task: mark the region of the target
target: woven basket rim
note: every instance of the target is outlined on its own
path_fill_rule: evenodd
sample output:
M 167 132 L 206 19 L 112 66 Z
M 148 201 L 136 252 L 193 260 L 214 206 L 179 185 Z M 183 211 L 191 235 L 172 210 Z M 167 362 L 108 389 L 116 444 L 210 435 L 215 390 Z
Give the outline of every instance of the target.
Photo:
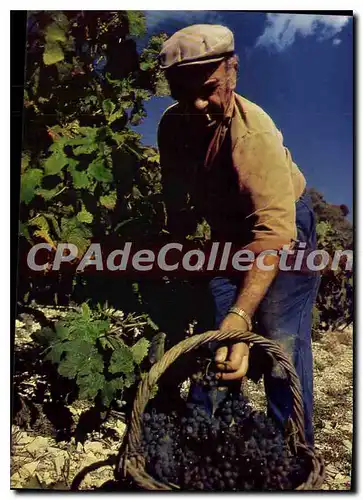
M 130 425 L 125 440 L 122 453 L 120 453 L 117 473 L 125 477 L 128 473 L 138 485 L 146 489 L 176 491 L 179 487 L 159 482 L 145 471 L 145 463 L 143 457 L 139 455 L 138 451 L 140 444 L 142 415 L 149 400 L 152 388 L 157 382 L 160 377 L 177 358 L 211 341 L 243 341 L 257 344 L 273 357 L 277 363 L 284 368 L 287 374 L 293 400 L 293 413 L 291 419 L 297 430 L 297 437 L 294 442 L 299 450 L 311 458 L 312 467 L 305 482 L 298 486 L 296 490 L 318 489 L 324 481 L 325 475 L 325 470 L 322 458 L 313 448 L 306 443 L 304 429 L 304 413 L 300 383 L 296 372 L 289 359 L 282 349 L 280 345 L 253 332 L 246 332 L 238 330 L 225 331 L 213 330 L 187 338 L 168 350 L 160 360 L 154 364 L 145 378 L 140 382 L 134 402 Z M 287 443 L 291 446 L 291 442 Z

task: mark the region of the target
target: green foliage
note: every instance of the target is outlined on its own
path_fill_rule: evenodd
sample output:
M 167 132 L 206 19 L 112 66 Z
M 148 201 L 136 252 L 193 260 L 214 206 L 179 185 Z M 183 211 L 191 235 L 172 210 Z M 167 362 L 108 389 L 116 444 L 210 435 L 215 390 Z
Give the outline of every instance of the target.
M 44 165 L 44 174 L 47 175 L 51 175 L 58 174 L 68 163 L 68 161 L 67 157 L 64 153 L 64 152 L 60 150 L 56 150 L 45 160 Z
M 62 46 L 67 40 L 65 29 L 65 25 L 62 29 L 55 21 L 46 27 L 45 32 L 45 47 L 43 55 L 43 60 L 45 65 L 52 65 L 56 63 L 64 60 L 64 52 Z M 65 19 L 65 16 L 62 18 Z
M 21 189 L 20 200 L 26 204 L 30 203 L 34 197 L 36 193 L 36 189 L 41 183 L 42 178 L 43 174 L 42 170 L 34 168 L 35 169 L 30 169 L 25 172 L 22 176 L 21 183 Z
M 103 196 L 100 196 L 100 204 L 106 208 L 112 210 L 115 208 L 117 201 L 117 195 L 116 191 L 113 191 L 108 194 Z
M 155 148 L 143 146 L 140 141 L 141 136 L 130 127 L 141 122 L 146 116 L 144 102 L 155 95 L 164 78 L 157 66 L 157 59 L 165 34 L 151 36 L 143 52 L 137 54 L 135 38 L 146 35 L 145 14 L 136 11 L 33 11 L 28 14 L 28 25 L 26 83 L 24 103 L 25 113 L 25 127 L 21 174 L 21 206 L 20 211 L 21 235 L 30 245 L 43 241 L 56 247 L 57 243 L 66 242 L 77 245 L 80 259 L 94 237 L 108 236 L 120 238 L 120 244 L 132 238 L 135 242 L 160 234 L 165 221 L 160 191 L 158 154 Z M 106 60 L 105 74 L 98 76 L 96 64 Z M 32 289 L 35 293 L 39 286 L 35 283 Z M 31 276 L 29 282 L 38 278 Z
M 29 234 L 29 228 L 34 228 L 33 234 L 33 238 L 37 238 L 44 241 L 49 244 L 53 247 L 55 246 L 54 242 L 50 234 L 51 232 L 51 226 L 49 218 L 45 215 L 38 215 L 29 221 L 28 225 L 26 228 L 28 236 Z M 59 229 L 58 225 L 53 227 L 57 233 Z
M 136 36 L 140 37 L 145 35 L 146 33 L 146 22 L 145 16 L 142 12 L 134 11 L 128 11 L 127 13 L 129 25 L 129 29 L 130 35 Z
M 310 189 L 309 193 L 312 199 L 315 214 L 317 218 L 317 222 L 320 223 L 324 222 L 330 224 L 331 228 L 335 232 L 334 237 L 335 241 L 340 243 L 345 248 L 351 247 L 353 242 L 353 228 L 351 222 L 346 217 L 348 210 L 345 205 L 335 205 L 327 203 L 321 193 L 314 189 Z
M 350 324 L 353 320 L 353 280 L 352 271 L 345 269 L 345 262 L 342 260 L 336 271 L 328 270 L 322 274 L 313 320 L 313 329 L 318 330 L 323 330 L 334 329 Z M 337 250 L 348 250 L 352 249 L 353 243 L 353 230 L 352 225 L 346 218 L 344 214 L 344 206 L 329 205 L 318 191 L 312 189 L 310 192 L 317 221 L 316 231 L 318 248 L 327 251 L 332 258 Z
M 71 243 L 77 246 L 79 252 L 78 256 L 84 254 L 90 244 L 91 230 L 86 227 L 77 217 L 65 217 L 61 219 L 61 232 L 60 241 L 66 243 Z
M 77 219 L 81 222 L 88 223 L 86 224 L 91 224 L 93 220 L 93 215 L 89 212 L 86 209 L 84 205 L 83 205 L 81 211 L 77 213 Z
M 138 340 L 136 344 L 131 347 L 133 348 L 131 348 L 134 359 L 136 363 L 141 363 L 142 360 L 147 356 L 150 344 L 150 343 L 146 338 L 142 338 Z
M 74 167 L 73 167 L 69 169 L 72 179 L 74 188 L 78 190 L 84 188 L 91 187 L 91 181 L 87 171 L 79 171 Z
M 112 173 L 108 170 L 103 157 L 98 157 L 90 163 L 88 170 L 89 175 L 93 177 L 96 180 L 101 182 L 105 182 L 107 183 L 112 182 L 113 178 Z
M 113 400 L 121 398 L 124 391 L 140 380 L 143 372 L 142 367 L 147 358 L 150 342 L 143 336 L 136 341 L 135 333 L 130 326 L 134 324 L 136 319 L 133 315 L 129 315 L 123 320 L 118 320 L 117 328 L 112 325 L 114 321 L 111 313 L 99 307 L 96 311 L 91 310 L 87 304 L 83 303 L 79 310 L 69 313 L 52 328 L 44 328 L 34 334 L 35 340 L 46 348 L 45 360 L 56 363 L 59 375 L 76 381 L 79 399 L 95 400 L 99 398 L 106 407 L 111 405 Z

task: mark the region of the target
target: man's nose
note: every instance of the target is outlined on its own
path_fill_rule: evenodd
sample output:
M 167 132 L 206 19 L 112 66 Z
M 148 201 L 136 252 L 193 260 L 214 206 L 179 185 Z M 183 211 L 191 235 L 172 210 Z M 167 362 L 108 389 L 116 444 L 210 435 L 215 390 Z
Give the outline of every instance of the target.
M 196 98 L 194 101 L 194 107 L 199 111 L 203 111 L 207 108 L 208 104 L 208 101 L 204 99 L 200 98 Z

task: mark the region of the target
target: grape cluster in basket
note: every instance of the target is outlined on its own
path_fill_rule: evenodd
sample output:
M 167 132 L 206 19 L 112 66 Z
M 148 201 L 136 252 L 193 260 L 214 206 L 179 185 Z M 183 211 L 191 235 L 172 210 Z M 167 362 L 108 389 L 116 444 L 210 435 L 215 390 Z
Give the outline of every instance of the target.
M 214 409 L 211 415 L 199 405 L 187 404 L 183 415 L 158 413 L 154 410 L 143 415 L 142 451 L 146 460 L 146 471 L 160 482 L 177 485 L 183 490 L 218 491 L 283 490 L 294 489 L 306 479 L 306 465 L 303 459 L 293 455 L 288 447 L 282 434 L 276 427 L 271 419 L 262 412 L 254 411 L 243 395 L 232 392 L 220 403 Z M 203 377 L 199 374 L 193 378 L 205 387 L 216 390 L 216 381 L 212 374 Z

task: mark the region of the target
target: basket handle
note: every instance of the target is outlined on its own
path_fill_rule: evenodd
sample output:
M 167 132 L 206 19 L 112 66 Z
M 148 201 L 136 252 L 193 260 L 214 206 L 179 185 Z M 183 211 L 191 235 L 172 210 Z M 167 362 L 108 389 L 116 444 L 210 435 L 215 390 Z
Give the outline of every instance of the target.
M 155 364 L 151 368 L 147 376 L 140 382 L 135 399 L 131 416 L 126 446 L 124 450 L 126 455 L 137 455 L 141 437 L 141 416 L 150 398 L 151 390 L 161 376 L 174 361 L 182 355 L 195 349 L 211 341 L 237 341 L 252 342 L 262 348 L 267 353 L 273 356 L 274 358 L 286 371 L 293 399 L 292 417 L 297 429 L 298 441 L 302 444 L 306 444 L 304 428 L 304 412 L 302 399 L 300 382 L 295 370 L 287 356 L 279 345 L 275 342 L 252 332 L 246 332 L 238 330 L 226 331 L 208 331 L 202 334 L 192 336 L 180 342 L 165 353 L 163 357 Z M 119 472 L 123 466 L 120 459 Z

